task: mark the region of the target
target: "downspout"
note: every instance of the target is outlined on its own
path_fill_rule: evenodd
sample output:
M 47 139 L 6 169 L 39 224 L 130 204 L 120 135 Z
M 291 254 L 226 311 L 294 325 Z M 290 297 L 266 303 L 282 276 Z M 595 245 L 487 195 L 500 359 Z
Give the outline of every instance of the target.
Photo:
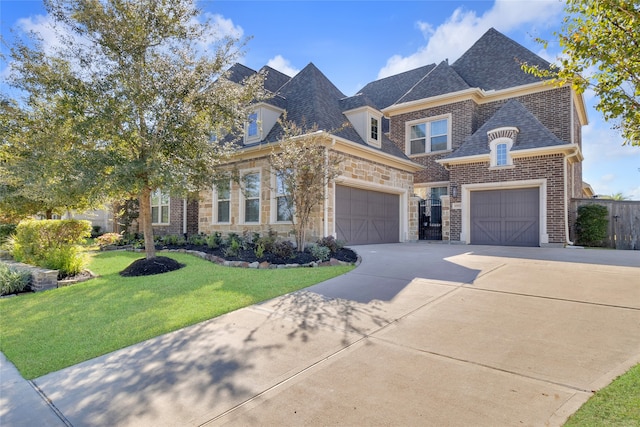
M 183 200 L 183 233 L 186 237 L 187 233 L 187 200 L 185 197 Z
M 565 228 L 566 244 L 572 246 L 575 244 L 569 238 L 569 218 L 568 211 L 570 206 L 568 186 L 568 169 L 569 159 L 577 156 L 579 150 L 575 150 L 572 154 L 566 156 L 564 163 L 564 174 L 565 202 L 564 216 Z
M 328 213 L 329 205 L 328 207 L 329 188 L 329 184 L 327 179 L 325 179 L 324 190 L 324 198 L 323 221 L 323 237 L 329 236 L 329 223 L 328 225 L 329 218 Z M 329 154 L 328 147 L 325 151 L 325 174 L 328 167 Z M 331 146 L 334 146 L 336 142 L 335 138 L 332 138 Z M 335 220 L 335 211 L 334 213 L 334 222 Z

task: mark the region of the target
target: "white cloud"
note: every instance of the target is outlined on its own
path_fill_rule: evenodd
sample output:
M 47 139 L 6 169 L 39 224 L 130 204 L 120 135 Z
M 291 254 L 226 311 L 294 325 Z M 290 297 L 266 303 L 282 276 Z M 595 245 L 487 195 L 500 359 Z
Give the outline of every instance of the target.
M 426 45 L 421 47 L 414 53 L 408 56 L 395 55 L 388 59 L 386 65 L 378 72 L 378 79 L 432 63 L 438 63 L 446 58 L 453 62 L 492 26 L 503 33 L 521 27 L 525 24 L 546 24 L 563 10 L 563 3 L 556 0 L 521 1 L 517 0 L 496 0 L 493 7 L 481 16 L 477 15 L 475 11 L 462 8 L 457 8 L 449 18 L 435 29 L 428 23 L 419 20 L 416 25 L 422 32 L 427 41 Z
M 44 52 L 49 55 L 53 54 L 65 45 L 64 44 L 59 36 L 60 29 L 55 27 L 54 22 L 50 15 L 37 15 L 31 17 L 19 19 L 16 24 L 16 27 L 21 31 L 26 34 L 32 33 L 38 35 L 41 39 Z
M 278 55 L 269 60 L 266 65 L 279 71 L 291 77 L 295 76 L 300 70 L 296 68 L 291 64 L 289 60 L 287 60 L 280 55 Z

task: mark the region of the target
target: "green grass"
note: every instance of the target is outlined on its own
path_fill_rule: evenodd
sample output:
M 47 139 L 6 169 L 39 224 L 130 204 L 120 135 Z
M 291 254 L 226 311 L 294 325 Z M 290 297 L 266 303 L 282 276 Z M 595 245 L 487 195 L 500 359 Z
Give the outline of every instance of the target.
M 118 251 L 92 255 L 89 268 L 100 277 L 86 282 L 55 290 L 0 299 L 0 349 L 16 366 L 24 378 L 31 379 L 183 327 L 197 323 L 249 305 L 309 286 L 347 272 L 352 266 L 263 270 L 223 267 L 187 254 L 172 253 L 162 255 L 171 257 L 186 265 L 183 269 L 164 274 L 142 277 L 121 277 L 118 273 L 141 255 L 135 253 Z
M 616 426 L 623 427 L 640 426 L 640 363 L 623 375 L 619 377 L 608 386 L 598 391 L 574 414 L 568 420 L 564 427 L 591 427 Z

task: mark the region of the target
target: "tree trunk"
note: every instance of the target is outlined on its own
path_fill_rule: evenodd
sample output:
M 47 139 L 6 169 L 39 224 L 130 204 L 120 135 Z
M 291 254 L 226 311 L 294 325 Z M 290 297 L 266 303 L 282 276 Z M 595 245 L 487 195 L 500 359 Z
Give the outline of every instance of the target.
M 45 214 L 45 219 L 50 220 L 52 219 L 53 213 L 52 209 L 46 209 Z
M 152 259 L 156 257 L 153 230 L 152 226 L 151 205 L 151 190 L 145 186 L 139 196 L 139 220 L 141 223 L 144 236 L 145 251 L 147 259 Z

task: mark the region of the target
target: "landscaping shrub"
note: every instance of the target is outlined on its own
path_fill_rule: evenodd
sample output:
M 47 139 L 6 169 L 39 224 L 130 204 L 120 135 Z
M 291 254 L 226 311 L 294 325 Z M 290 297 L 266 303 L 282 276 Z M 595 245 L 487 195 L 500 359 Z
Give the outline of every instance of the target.
M 216 232 L 206 237 L 206 244 L 209 248 L 214 249 L 218 248 L 223 242 L 220 232 Z
M 81 272 L 87 263 L 84 253 L 78 245 L 66 245 L 57 248 L 53 248 L 47 252 L 41 265 L 50 269 L 59 270 L 59 277 L 73 276 Z
M 0 244 L 4 243 L 11 235 L 15 233 L 16 228 L 16 224 L 0 224 Z
M 607 238 L 608 218 L 608 209 L 603 205 L 593 205 L 586 205 L 578 207 L 578 215 L 576 223 L 577 242 L 582 245 L 589 246 L 604 246 L 603 239 Z
M 107 246 L 113 245 L 117 245 L 121 243 L 123 239 L 122 235 L 115 233 L 106 233 L 96 238 L 96 242 L 101 248 Z
M 322 246 L 318 244 L 311 244 L 309 247 L 310 253 L 317 259 L 321 261 L 325 261 L 329 260 L 331 253 L 331 252 L 330 248 L 326 246 Z
M 337 240 L 332 236 L 327 236 L 317 241 L 317 244 L 324 247 L 327 247 L 333 255 L 334 254 L 338 252 L 338 251 L 344 247 L 344 243 L 338 240 Z
M 68 220 L 26 220 L 19 223 L 17 227 L 12 252 L 13 257 L 18 261 L 42 267 L 59 269 L 62 275 L 72 275 L 80 271 L 84 263 L 84 258 L 77 246 L 91 235 L 91 225 L 90 221 Z
M 279 240 L 274 243 L 272 252 L 276 255 L 284 259 L 293 257 L 295 253 L 295 248 L 293 242 L 286 240 Z
M 6 295 L 23 291 L 30 285 L 31 275 L 28 271 L 14 268 L 0 262 L 0 295 Z

